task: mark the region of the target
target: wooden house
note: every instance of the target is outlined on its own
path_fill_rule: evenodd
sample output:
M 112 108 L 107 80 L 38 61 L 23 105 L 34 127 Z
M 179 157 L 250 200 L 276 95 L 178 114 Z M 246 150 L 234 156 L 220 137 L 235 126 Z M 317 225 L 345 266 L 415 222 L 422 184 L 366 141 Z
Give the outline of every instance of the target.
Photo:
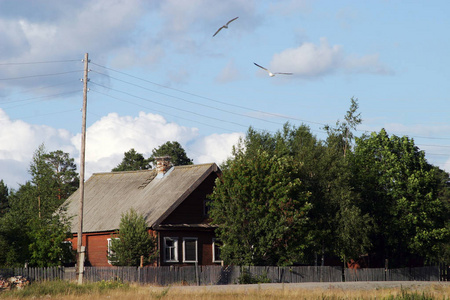
M 221 172 L 215 163 L 180 166 L 171 166 L 169 160 L 165 157 L 158 159 L 158 168 L 150 170 L 101 173 L 93 174 L 85 183 L 85 187 L 82 240 L 86 250 L 86 265 L 97 266 L 111 266 L 107 258 L 108 248 L 112 234 L 118 230 L 122 214 L 133 208 L 146 219 L 149 233 L 157 237 L 157 242 L 159 255 L 156 265 L 182 265 L 191 264 L 208 265 L 221 263 L 215 238 L 214 229 L 208 222 L 207 205 L 207 195 L 212 193 L 215 180 Z M 78 190 L 66 200 L 69 216 L 73 216 L 72 225 L 72 232 L 75 236 L 71 241 L 75 249 L 77 244 L 78 218 L 80 195 Z

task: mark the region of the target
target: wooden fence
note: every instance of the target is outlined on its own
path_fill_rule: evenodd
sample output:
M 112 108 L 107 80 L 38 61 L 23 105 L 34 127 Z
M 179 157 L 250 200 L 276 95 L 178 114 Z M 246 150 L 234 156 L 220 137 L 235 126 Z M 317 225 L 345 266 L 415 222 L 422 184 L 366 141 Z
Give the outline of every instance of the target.
M 184 267 L 169 266 L 165 267 L 146 267 L 142 268 L 132 267 L 85 267 L 84 282 L 92 282 L 114 280 L 144 284 L 167 286 L 171 284 L 202 285 L 213 285 L 242 283 L 242 278 L 246 278 L 247 282 L 252 279 L 256 282 L 287 283 L 314 282 L 368 281 L 436 281 L 445 280 L 439 266 L 416 268 L 388 269 L 343 269 L 339 267 L 328 267 L 300 266 L 286 267 L 264 266 L 252 266 L 248 267 L 232 266 L 223 267 L 219 266 L 190 266 Z M 26 268 L 0 269 L 0 276 L 5 277 L 19 275 L 24 276 L 34 281 L 57 280 L 66 280 L 73 281 L 77 280 L 75 268 L 51 267 L 49 268 Z
M 61 267 L 57 267 L 39 268 L 16 268 L 0 269 L 0 276 L 2 277 L 23 276 L 33 281 L 47 281 L 51 280 L 64 279 L 65 273 L 65 269 Z
M 345 281 L 435 281 L 446 280 L 441 275 L 440 267 L 436 266 L 430 267 L 405 268 L 395 269 L 374 268 L 360 269 L 345 269 L 344 274 Z

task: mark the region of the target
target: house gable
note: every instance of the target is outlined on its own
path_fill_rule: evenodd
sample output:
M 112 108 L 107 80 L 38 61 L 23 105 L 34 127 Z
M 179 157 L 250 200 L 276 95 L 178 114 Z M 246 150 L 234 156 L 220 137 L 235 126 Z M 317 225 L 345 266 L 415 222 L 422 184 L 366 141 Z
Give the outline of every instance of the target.
M 213 192 L 214 182 L 218 175 L 214 172 L 212 172 L 201 182 L 199 186 L 188 195 L 185 200 L 176 207 L 160 224 L 162 226 L 172 224 L 201 224 L 207 222 L 207 217 L 205 214 L 205 203 L 208 201 L 207 196 Z

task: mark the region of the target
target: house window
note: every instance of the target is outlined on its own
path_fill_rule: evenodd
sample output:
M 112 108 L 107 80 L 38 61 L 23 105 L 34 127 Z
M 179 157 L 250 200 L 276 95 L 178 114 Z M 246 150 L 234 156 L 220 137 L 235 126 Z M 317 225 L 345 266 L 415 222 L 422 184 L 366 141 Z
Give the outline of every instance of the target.
M 178 240 L 177 238 L 169 237 L 164 237 L 164 261 L 167 262 L 178 262 Z
M 112 240 L 112 238 L 108 238 L 107 241 L 107 257 L 111 256 L 111 255 L 115 254 L 114 251 L 111 250 Z M 112 264 L 112 260 L 111 262 L 108 258 L 108 263 L 111 264 Z M 118 238 L 113 238 L 118 240 L 120 239 Z
M 222 243 L 217 239 L 213 239 L 212 247 L 213 255 L 213 262 L 217 263 L 221 263 L 222 261 L 220 253 L 220 248 L 222 245 Z
M 183 241 L 183 262 L 197 262 L 197 238 L 184 238 Z

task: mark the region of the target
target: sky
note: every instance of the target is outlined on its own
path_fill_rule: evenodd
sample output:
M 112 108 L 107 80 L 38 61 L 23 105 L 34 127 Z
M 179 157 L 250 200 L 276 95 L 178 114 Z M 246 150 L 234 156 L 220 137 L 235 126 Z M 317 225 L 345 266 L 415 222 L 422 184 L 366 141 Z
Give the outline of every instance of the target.
M 153 150 L 168 141 L 178 141 L 196 164 L 213 162 L 220 164 L 231 155 L 232 148 L 249 128 L 275 133 L 287 122 L 294 126 L 307 125 L 318 139 L 326 139 L 324 127 L 343 120 L 353 97 L 357 100 L 363 121 L 357 128 L 356 137 L 386 128 L 387 134 L 411 137 L 431 164 L 450 172 L 450 75 L 449 0 L 420 1 L 372 0 L 367 1 L 283 0 L 274 1 L 230 0 L 174 0 L 156 1 L 132 0 L 62 1 L 54 0 L 16 1 L 0 0 L 0 177 L 8 187 L 16 189 L 31 178 L 28 171 L 34 153 L 42 143 L 47 152 L 63 150 L 79 164 L 81 143 L 84 54 L 89 54 L 88 69 L 86 164 L 86 179 L 94 173 L 110 171 L 121 162 L 125 152 L 133 148 L 147 158 Z M 293 73 L 290 75 L 278 74 L 272 77 L 253 63 L 275 72 Z M 234 21 L 213 36 L 218 29 L 237 16 Z

